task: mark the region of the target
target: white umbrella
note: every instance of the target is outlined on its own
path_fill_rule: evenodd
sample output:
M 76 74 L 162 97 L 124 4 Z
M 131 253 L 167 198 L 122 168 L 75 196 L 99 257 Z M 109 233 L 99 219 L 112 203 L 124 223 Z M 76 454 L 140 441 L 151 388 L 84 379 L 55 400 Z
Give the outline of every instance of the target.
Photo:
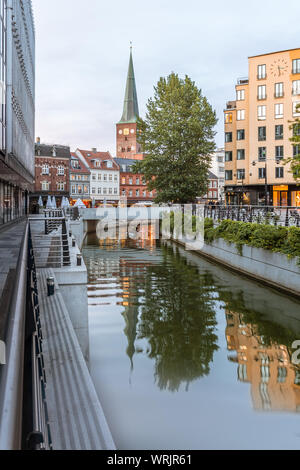
M 80 208 L 84 208 L 86 207 L 85 205 L 80 198 L 76 201 L 75 206 L 76 207 Z
M 56 199 L 53 195 L 52 202 L 52 208 L 55 209 L 57 208 Z
M 48 196 L 47 204 L 46 207 L 47 209 L 51 209 L 53 208 L 52 205 L 52 201 L 50 196 Z
M 62 197 L 61 208 L 66 208 L 67 206 L 67 202 L 65 197 L 64 196 Z
M 38 202 L 39 207 L 43 207 L 43 201 L 41 196 L 40 195 Z

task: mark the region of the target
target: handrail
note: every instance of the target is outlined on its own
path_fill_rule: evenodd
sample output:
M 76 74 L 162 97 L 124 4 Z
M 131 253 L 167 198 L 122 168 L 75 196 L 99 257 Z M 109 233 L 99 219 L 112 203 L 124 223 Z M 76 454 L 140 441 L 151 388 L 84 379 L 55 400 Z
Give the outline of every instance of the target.
M 6 356 L 7 364 L 3 368 L 3 374 L 1 378 L 0 389 L 0 450 L 20 450 L 22 445 L 22 420 L 23 396 L 24 346 L 26 299 L 27 277 L 28 247 L 29 225 L 27 222 L 21 249 L 19 255 L 16 272 L 16 277 L 11 306 L 9 310 L 8 327 L 5 340 L 6 344 Z

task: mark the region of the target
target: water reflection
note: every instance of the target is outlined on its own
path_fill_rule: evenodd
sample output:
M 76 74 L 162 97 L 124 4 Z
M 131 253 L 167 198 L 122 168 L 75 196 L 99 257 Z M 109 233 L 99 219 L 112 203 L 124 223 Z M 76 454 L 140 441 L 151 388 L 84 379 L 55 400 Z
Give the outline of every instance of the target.
M 242 382 L 247 382 L 251 384 L 251 393 L 253 406 L 256 410 L 275 411 L 300 411 L 300 368 L 291 364 L 291 349 L 290 351 L 291 340 L 289 332 L 284 330 L 279 336 L 267 330 L 266 325 L 262 325 L 259 321 L 255 324 L 251 323 L 247 323 L 246 317 L 238 313 L 228 311 L 226 314 L 227 325 L 226 332 L 226 337 L 229 351 L 236 351 L 237 355 L 229 357 L 230 361 L 238 363 L 238 380 Z M 285 344 L 280 344 L 284 338 Z
M 270 449 L 274 445 L 288 448 L 296 446 L 298 424 L 290 420 L 291 413 L 300 411 L 300 369 L 291 363 L 291 344 L 300 337 L 300 315 L 299 302 L 250 281 L 169 243 L 161 245 L 150 239 L 130 240 L 107 240 L 103 243 L 90 236 L 84 253 L 89 275 L 89 295 L 92 374 L 114 430 L 118 448 L 176 448 L 174 443 L 185 448 L 221 448 L 227 442 L 228 448 L 263 448 L 265 442 Z M 275 433 L 274 420 L 279 410 L 282 414 Z M 157 415 L 160 419 L 161 432 L 157 433 L 157 424 L 152 421 Z M 289 428 L 288 436 L 283 434 L 284 426 Z M 180 416 L 180 430 L 178 426 L 178 412 Z

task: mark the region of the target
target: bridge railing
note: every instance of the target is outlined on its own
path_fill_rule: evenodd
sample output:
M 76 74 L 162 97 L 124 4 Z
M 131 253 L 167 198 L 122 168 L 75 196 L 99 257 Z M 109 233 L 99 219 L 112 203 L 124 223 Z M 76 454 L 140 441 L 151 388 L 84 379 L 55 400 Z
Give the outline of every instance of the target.
M 234 206 L 212 205 L 206 205 L 204 209 L 204 214 L 206 218 L 210 218 L 216 221 L 229 220 L 248 222 L 252 223 L 269 224 L 277 226 L 281 226 L 292 227 L 290 226 L 300 227 L 300 207 L 265 206 Z

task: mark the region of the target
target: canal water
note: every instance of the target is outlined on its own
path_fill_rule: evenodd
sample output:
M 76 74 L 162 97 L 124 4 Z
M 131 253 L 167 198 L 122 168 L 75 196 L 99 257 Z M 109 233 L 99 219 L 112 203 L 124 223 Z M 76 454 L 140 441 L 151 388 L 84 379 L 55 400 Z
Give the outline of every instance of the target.
M 93 236 L 88 238 L 83 251 L 89 278 L 88 290 L 90 334 L 90 359 L 91 373 L 117 447 L 123 449 L 298 449 L 300 445 L 300 367 L 292 363 L 292 343 L 300 338 L 300 303 L 294 300 L 205 260 L 170 243 L 165 244 L 153 241 L 100 242 Z

